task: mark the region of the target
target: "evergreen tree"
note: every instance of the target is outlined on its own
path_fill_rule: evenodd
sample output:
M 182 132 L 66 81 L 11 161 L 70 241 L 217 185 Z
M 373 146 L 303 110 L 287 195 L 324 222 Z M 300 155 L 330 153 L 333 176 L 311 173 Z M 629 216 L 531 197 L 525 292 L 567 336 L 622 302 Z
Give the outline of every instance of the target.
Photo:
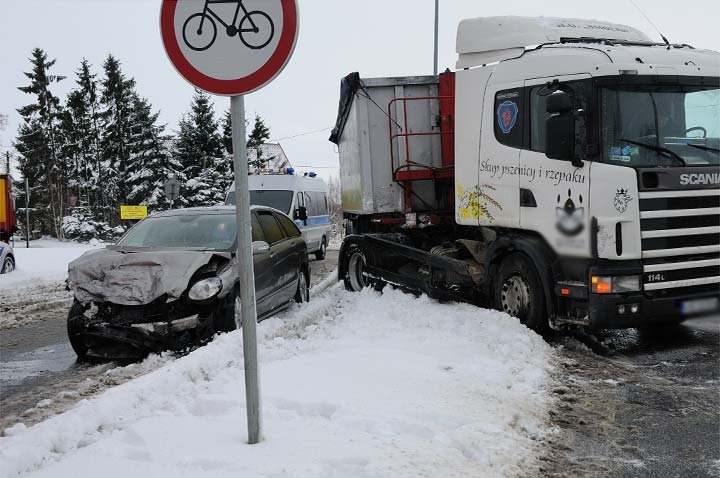
M 63 237 L 60 226 L 66 205 L 65 198 L 66 165 L 61 151 L 62 139 L 60 132 L 62 113 L 59 98 L 52 93 L 51 86 L 65 79 L 63 76 L 51 75 L 48 71 L 55 65 L 56 60 L 49 60 L 45 50 L 37 48 L 32 51 L 30 59 L 32 70 L 24 73 L 31 83 L 27 86 L 19 87 L 20 91 L 35 96 L 34 102 L 17 110 L 24 120 L 20 127 L 16 141 L 16 148 L 20 155 L 19 162 L 21 174 L 28 179 L 32 186 L 31 197 L 40 210 L 39 225 L 41 232 L 46 233 L 51 231 L 58 237 Z
M 260 146 L 266 143 L 270 136 L 270 130 L 265 124 L 264 120 L 258 115 L 256 115 L 253 129 L 250 134 L 247 141 L 247 147 L 248 151 L 252 150 L 256 151 L 255 159 L 249 161 L 249 167 L 254 168 L 263 168 L 266 166 L 268 159 L 263 157 L 263 152 Z
M 103 199 L 102 195 L 99 138 L 100 133 L 99 124 L 98 101 L 96 75 L 90 72 L 90 64 L 84 59 L 76 73 L 77 77 L 76 81 L 77 87 L 68 94 L 63 119 L 63 130 L 65 139 L 64 150 L 64 156 L 70 160 L 69 167 L 68 188 L 76 194 L 79 200 L 79 205 L 90 207 L 94 211 L 101 214 Z
M 182 165 L 170 155 L 169 146 L 170 138 L 164 134 L 165 125 L 157 125 L 157 119 L 160 113 L 152 113 L 152 107 L 146 99 L 135 97 L 133 103 L 133 107 L 130 119 L 131 139 L 128 146 L 130 152 L 127 165 L 128 176 L 127 185 L 129 189 L 128 197 L 130 204 L 139 204 L 151 206 L 155 210 L 164 210 L 172 206 L 170 202 L 164 195 L 164 182 L 172 176 L 182 182 L 185 178 L 181 173 Z
M 192 101 L 190 114 L 179 122 L 180 128 L 176 142 L 175 151 L 176 158 L 183 167 L 183 172 L 187 180 L 184 190 L 185 204 L 190 207 L 219 204 L 223 202 L 228 183 L 229 175 L 228 155 L 223 154 L 224 148 L 223 140 L 218 130 L 218 125 L 209 95 L 197 90 Z
M 232 125 L 231 110 L 227 109 L 224 115 L 222 126 L 222 139 L 225 151 L 231 158 L 233 153 L 232 140 Z
M 105 75 L 102 81 L 101 104 L 102 110 L 100 114 L 101 122 L 101 139 L 100 144 L 102 155 L 100 166 L 103 178 L 102 183 L 108 198 L 107 210 L 113 223 L 119 222 L 119 206 L 127 203 L 130 190 L 126 182 L 129 173 L 127 164 L 130 156 L 130 147 L 131 135 L 130 120 L 134 100 L 136 96 L 134 79 L 129 79 L 122 73 L 120 62 L 110 54 L 103 65 Z

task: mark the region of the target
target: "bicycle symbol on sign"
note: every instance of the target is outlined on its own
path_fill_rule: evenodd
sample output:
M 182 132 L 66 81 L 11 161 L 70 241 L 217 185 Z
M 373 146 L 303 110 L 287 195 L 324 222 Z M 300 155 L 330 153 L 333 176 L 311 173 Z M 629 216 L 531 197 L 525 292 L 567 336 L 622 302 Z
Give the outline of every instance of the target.
M 183 40 L 188 47 L 196 51 L 205 51 L 213 45 L 217 36 L 217 27 L 213 17 L 225 27 L 227 35 L 231 37 L 238 35 L 240 39 L 248 48 L 256 50 L 262 49 L 270 43 L 273 38 L 275 29 L 274 24 L 269 15 L 260 10 L 248 11 L 241 0 L 205 0 L 205 5 L 202 12 L 191 15 L 185 22 L 183 28 Z M 226 4 L 228 3 L 238 4 L 232 21 L 229 25 L 217 14 L 211 9 L 210 4 Z M 244 16 L 237 22 L 241 8 Z

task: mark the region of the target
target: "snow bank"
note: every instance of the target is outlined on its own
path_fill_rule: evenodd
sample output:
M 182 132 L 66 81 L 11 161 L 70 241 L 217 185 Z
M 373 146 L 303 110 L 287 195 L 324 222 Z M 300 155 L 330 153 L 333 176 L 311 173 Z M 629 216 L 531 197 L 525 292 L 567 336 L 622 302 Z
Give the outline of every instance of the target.
M 44 241 L 32 241 L 30 249 L 16 247 L 14 251 L 16 262 L 16 270 L 11 273 L 0 275 L 0 293 L 10 286 L 21 286 L 36 285 L 40 282 L 56 282 L 63 281 L 67 276 L 67 265 L 88 250 L 93 249 L 92 245 L 66 242 L 42 240 Z M 103 246 L 105 245 L 97 242 L 95 247 Z
M 381 295 L 371 290 L 361 294 L 347 293 L 336 284 L 309 304 L 295 309 L 282 318 L 269 319 L 258 326 L 265 441 L 255 446 L 245 445 L 246 431 L 241 332 L 222 335 L 212 343 L 149 374 L 112 389 L 66 413 L 24 430 L 21 425 L 10 430 L 11 436 L 0 438 L 0 466 L 3 476 L 136 478 L 143 477 L 382 477 L 453 476 L 497 477 L 522 475 L 534 461 L 535 443 L 543 436 L 549 400 L 546 387 L 555 353 L 542 339 L 506 315 L 465 305 L 444 304 L 390 290 Z

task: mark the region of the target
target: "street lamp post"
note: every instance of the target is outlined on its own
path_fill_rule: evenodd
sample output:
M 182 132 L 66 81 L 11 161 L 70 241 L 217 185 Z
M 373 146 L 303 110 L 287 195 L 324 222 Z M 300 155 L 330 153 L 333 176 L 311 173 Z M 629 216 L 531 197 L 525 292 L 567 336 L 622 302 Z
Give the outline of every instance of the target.
M 436 75 L 438 74 L 438 53 L 439 31 L 439 0 L 435 0 L 435 9 L 434 32 L 434 65 L 433 74 Z

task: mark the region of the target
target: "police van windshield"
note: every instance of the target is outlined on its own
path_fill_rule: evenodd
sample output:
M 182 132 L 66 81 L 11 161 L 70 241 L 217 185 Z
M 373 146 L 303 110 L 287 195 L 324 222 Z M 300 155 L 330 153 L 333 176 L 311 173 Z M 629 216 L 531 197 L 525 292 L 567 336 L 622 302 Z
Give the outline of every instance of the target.
M 289 214 L 292 201 L 293 193 L 292 191 L 280 190 L 250 190 L 250 197 L 251 205 L 264 206 L 274 208 L 283 212 Z M 234 191 L 229 193 L 226 202 L 227 205 L 235 205 L 236 203 Z
M 720 87 L 688 86 L 674 84 L 665 86 L 634 86 L 622 85 L 603 88 L 601 94 L 603 153 L 605 162 L 636 167 L 659 167 L 711 166 L 720 164 Z

